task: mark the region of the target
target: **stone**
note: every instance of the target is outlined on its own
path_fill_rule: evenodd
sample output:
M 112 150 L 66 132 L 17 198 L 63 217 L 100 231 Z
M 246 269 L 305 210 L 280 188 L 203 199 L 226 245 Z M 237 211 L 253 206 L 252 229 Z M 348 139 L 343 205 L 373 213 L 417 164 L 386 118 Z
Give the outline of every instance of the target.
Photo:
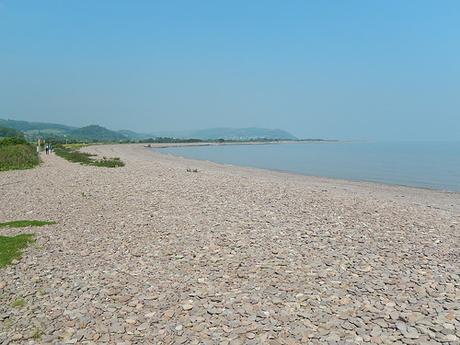
M 193 304 L 183 304 L 182 307 L 183 310 L 188 311 L 192 309 L 193 309 Z
M 246 334 L 246 338 L 250 339 L 254 339 L 255 338 L 255 334 L 251 332 Z
M 395 323 L 396 328 L 402 333 L 405 334 L 407 331 L 407 325 L 403 322 L 399 321 Z
M 459 340 L 459 339 L 456 335 L 452 334 L 448 334 L 450 335 L 446 335 L 439 340 L 442 342 L 458 342 Z
M 22 334 L 18 333 L 14 333 L 16 334 L 13 334 L 11 338 L 13 341 L 17 341 L 23 338 Z

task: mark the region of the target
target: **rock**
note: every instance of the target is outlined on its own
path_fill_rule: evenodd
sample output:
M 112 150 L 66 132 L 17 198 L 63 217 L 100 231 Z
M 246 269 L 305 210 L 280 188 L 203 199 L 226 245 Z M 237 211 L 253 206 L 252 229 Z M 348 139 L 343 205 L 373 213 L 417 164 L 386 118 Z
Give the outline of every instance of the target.
M 183 304 L 182 307 L 183 310 L 188 311 L 192 309 L 193 309 L 193 304 Z
M 417 339 L 421 336 L 420 335 L 417 330 L 417 329 L 413 327 L 410 327 L 406 330 L 408 331 L 404 334 L 405 338 L 412 339 Z
M 22 334 L 18 333 L 14 333 L 16 334 L 13 334 L 11 338 L 13 341 L 17 341 L 23 338 Z
M 397 311 L 393 311 L 389 314 L 391 319 L 394 320 L 398 320 L 399 317 L 399 313 Z
M 110 326 L 112 332 L 116 333 L 121 334 L 125 332 L 125 327 L 119 323 L 117 322 L 112 322 Z
M 439 340 L 442 342 L 458 342 L 459 340 L 459 339 L 456 335 L 452 334 L 448 334 L 450 335 L 446 335 Z
M 246 338 L 250 339 L 254 339 L 255 338 L 255 334 L 251 332 L 246 334 Z
M 395 325 L 398 330 L 402 333 L 405 334 L 407 331 L 407 326 L 404 322 L 398 321 L 397 321 Z
M 209 308 L 208 307 L 207 312 L 212 315 L 217 314 L 221 314 L 222 312 L 222 310 L 218 308 Z
M 443 333 L 446 334 L 455 334 L 456 327 L 453 324 L 445 323 L 443 325 L 444 330 L 443 328 Z
M 380 336 L 380 335 L 382 332 L 382 330 L 380 326 L 376 325 L 374 325 L 370 333 L 371 336 L 374 337 Z
M 341 324 L 342 328 L 346 329 L 347 330 L 351 330 L 355 329 L 355 326 L 351 323 L 348 321 L 345 322 Z
M 141 324 L 137 327 L 138 332 L 139 331 L 144 331 L 148 329 L 149 328 L 149 324 L 146 322 Z

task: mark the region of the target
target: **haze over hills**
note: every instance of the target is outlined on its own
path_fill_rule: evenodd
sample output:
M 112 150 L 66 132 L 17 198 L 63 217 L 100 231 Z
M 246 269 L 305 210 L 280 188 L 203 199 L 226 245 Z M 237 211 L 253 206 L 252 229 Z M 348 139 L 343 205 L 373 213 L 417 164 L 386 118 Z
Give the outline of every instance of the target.
M 32 140 L 40 137 L 47 138 L 64 138 L 76 140 L 101 141 L 112 141 L 127 140 L 127 137 L 115 131 L 113 131 L 97 125 L 92 125 L 79 128 L 60 124 L 52 123 L 32 122 L 12 120 L 6 120 L 0 119 L 0 127 L 11 128 L 23 132 L 27 138 Z
M 70 131 L 77 128 L 75 127 L 54 123 L 34 122 L 22 121 L 18 120 L 4 119 L 0 119 L 0 127 L 14 128 L 23 132 L 32 131 L 52 131 L 65 132 Z
M 232 140 L 252 140 L 263 139 L 294 140 L 298 139 L 290 133 L 286 131 L 278 129 L 269 129 L 252 127 L 250 128 L 217 128 L 183 131 L 165 131 L 149 133 L 139 133 L 129 130 L 122 130 L 116 131 L 108 129 L 98 125 L 91 125 L 79 128 L 55 123 L 33 122 L 0 119 L 0 127 L 11 128 L 18 130 L 24 133 L 26 137 L 32 140 L 39 137 L 52 138 L 64 138 L 77 140 L 100 141 L 114 141 L 139 140 L 151 138 L 166 137 L 182 139 L 219 140 L 217 139 Z
M 126 136 L 118 132 L 110 130 L 101 126 L 97 125 L 91 125 L 73 130 L 68 134 L 73 137 L 85 140 L 113 141 L 126 140 L 127 138 Z
M 293 140 L 298 139 L 290 133 L 286 131 L 278 129 L 269 129 L 252 127 L 250 128 L 215 128 L 185 131 L 166 131 L 153 133 L 156 137 L 194 138 L 205 140 L 219 139 L 232 140 L 265 139 L 280 139 Z

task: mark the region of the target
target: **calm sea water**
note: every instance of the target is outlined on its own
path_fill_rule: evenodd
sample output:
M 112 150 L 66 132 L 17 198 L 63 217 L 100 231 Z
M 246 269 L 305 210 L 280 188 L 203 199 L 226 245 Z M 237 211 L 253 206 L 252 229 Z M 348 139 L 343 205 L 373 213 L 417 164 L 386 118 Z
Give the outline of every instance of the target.
M 183 147 L 173 147 L 160 149 L 161 152 L 191 158 L 229 164 L 293 172 L 308 175 L 320 176 L 361 181 L 368 181 L 454 191 L 460 192 L 460 142 L 437 142 L 355 143 L 301 143 L 254 145 L 234 145 Z

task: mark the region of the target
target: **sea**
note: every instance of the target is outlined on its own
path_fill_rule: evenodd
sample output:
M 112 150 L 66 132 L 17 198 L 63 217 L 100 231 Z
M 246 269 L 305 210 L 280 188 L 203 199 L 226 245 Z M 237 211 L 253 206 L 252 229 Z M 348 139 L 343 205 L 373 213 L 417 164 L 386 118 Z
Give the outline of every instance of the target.
M 458 142 L 302 142 L 267 144 L 252 144 L 171 147 L 159 149 L 160 152 L 190 158 L 226 164 L 267 169 L 323 177 L 417 187 L 456 192 L 460 192 L 460 141 Z

